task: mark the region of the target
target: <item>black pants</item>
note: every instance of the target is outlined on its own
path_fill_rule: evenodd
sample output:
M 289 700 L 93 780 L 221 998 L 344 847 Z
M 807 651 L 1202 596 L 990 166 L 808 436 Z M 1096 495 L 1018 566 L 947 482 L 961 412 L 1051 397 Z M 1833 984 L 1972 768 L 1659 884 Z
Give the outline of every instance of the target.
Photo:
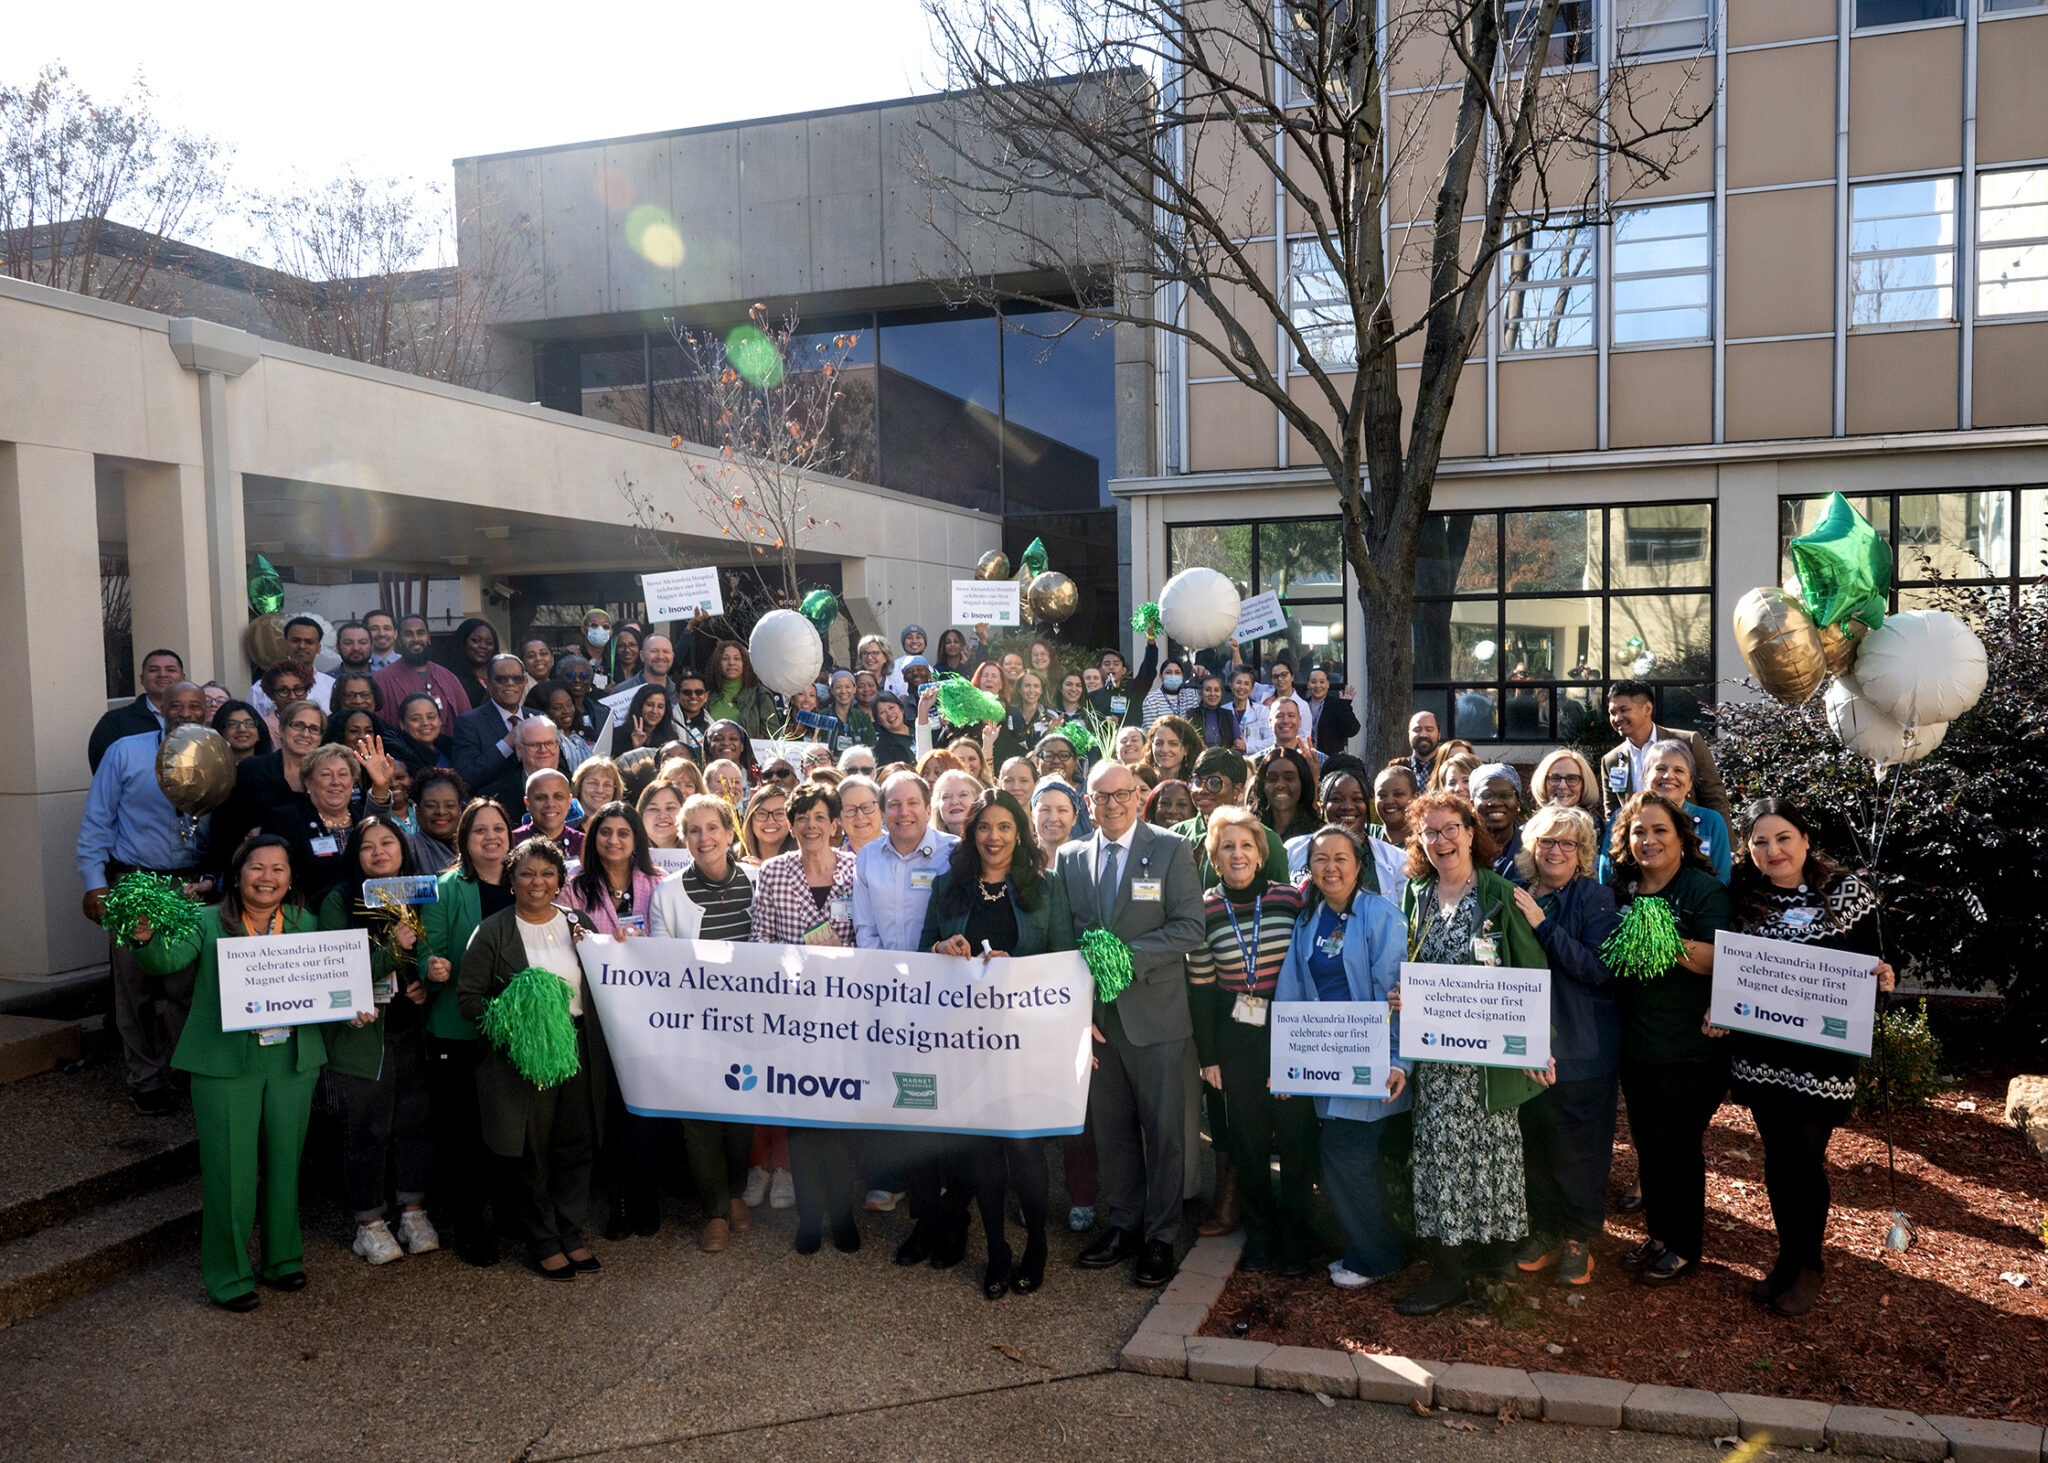
M 1008 1254 L 1005 1226 L 1004 1200 L 1007 1186 L 1016 1188 L 1030 1243 L 1041 1244 L 1044 1240 L 1049 1201 L 1049 1171 L 1043 1138 L 1014 1139 L 975 1137 L 967 1139 L 967 1159 L 972 1172 L 974 1188 L 991 1258 Z
M 582 1247 L 581 1228 L 588 1219 L 591 1179 L 597 1155 L 597 1114 L 593 1100 L 588 1041 L 582 1041 L 582 1070 L 558 1086 L 537 1091 L 530 1105 L 524 1146 L 517 1162 L 517 1183 L 510 1197 L 515 1223 L 535 1262 Z
M 615 1203 L 622 1204 L 636 1221 L 658 1215 L 659 1188 L 666 1157 L 666 1141 L 673 1131 L 673 1119 L 643 1117 L 626 1110 L 618 1083 L 612 1083 L 607 1103 L 607 1125 L 601 1164 L 605 1186 Z
M 974 1184 L 970 1153 L 973 1139 L 957 1134 L 926 1130 L 905 1131 L 892 1135 L 902 1141 L 898 1144 L 910 1213 L 919 1224 L 944 1229 L 964 1227 Z
M 709 1220 L 729 1218 L 732 1201 L 743 1187 L 752 1137 L 751 1124 L 687 1118 L 681 1121 L 687 1160 L 693 1183 Z
M 1222 1089 L 1206 1089 L 1214 1107 L 1220 1104 L 1228 1113 L 1225 1143 L 1237 1175 L 1247 1254 L 1255 1259 L 1303 1259 L 1314 1247 L 1312 1186 L 1320 1128 L 1311 1098 L 1275 1099 L 1266 1086 L 1270 1070 L 1271 1029 L 1226 1018 L 1217 1027 L 1217 1053 Z M 1270 1172 L 1273 1154 L 1281 1160 L 1277 1196 Z
M 1765 1177 L 1780 1249 L 1774 1275 L 1789 1282 L 1801 1269 L 1825 1270 L 1823 1254 L 1826 1223 L 1831 1203 L 1831 1190 L 1826 1170 L 1826 1150 L 1837 1121 L 1833 1113 L 1800 1093 L 1756 1093 L 1749 1102 L 1764 1149 Z
M 1623 1063 L 1622 1084 L 1627 1096 L 1649 1234 L 1683 1258 L 1696 1262 L 1702 1257 L 1705 1204 L 1704 1135 L 1728 1087 L 1726 1061 L 1666 1063 Z
M 385 1217 L 387 1170 L 395 1163 L 396 1197 L 401 1206 L 423 1204 L 434 1162 L 430 1068 L 425 1035 L 416 1027 L 410 1030 L 386 1030 L 380 1076 L 365 1078 L 328 1069 L 341 1104 L 343 1137 L 343 1185 L 346 1199 L 358 1224 Z M 388 1010 L 380 1025 L 390 1026 Z
M 1230 1140 L 1230 1104 L 1223 1090 L 1212 1088 L 1203 1082 L 1202 1091 L 1212 1149 L 1219 1155 L 1229 1155 L 1234 1165 L 1237 1157 Z M 1231 1023 L 1228 1015 L 1235 998 L 1224 992 L 1214 981 L 1197 985 L 1191 984 L 1188 990 L 1191 1007 L 1206 1001 L 1215 1005 L 1214 1020 L 1219 1027 Z M 1202 1028 L 1203 1016 L 1198 1009 L 1194 1014 L 1197 1030 Z M 1262 1033 L 1266 1028 L 1254 1028 Z
M 851 1130 L 793 1127 L 788 1132 L 799 1227 L 816 1230 L 827 1224 L 851 1223 L 860 1195 L 855 1133 Z
M 434 1160 L 431 1189 L 436 1213 L 458 1237 L 475 1237 L 485 1233 L 485 1209 L 500 1176 L 483 1143 L 475 1076 L 478 1041 L 426 1037 Z
M 1524 1145 L 1526 1194 L 1532 1235 L 1587 1241 L 1602 1232 L 1617 1113 L 1617 1075 L 1611 1072 L 1601 1077 L 1559 1081 L 1517 1109 Z

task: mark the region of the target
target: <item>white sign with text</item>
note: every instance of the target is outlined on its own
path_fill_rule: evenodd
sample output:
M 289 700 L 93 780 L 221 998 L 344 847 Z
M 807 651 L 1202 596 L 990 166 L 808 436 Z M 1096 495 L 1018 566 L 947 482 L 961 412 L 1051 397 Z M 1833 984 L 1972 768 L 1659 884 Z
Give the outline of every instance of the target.
M 1234 634 L 1236 640 L 1241 644 L 1286 630 L 1288 618 L 1275 591 L 1267 591 L 1244 599 L 1241 603 L 1240 618 Z
M 1551 974 L 1547 969 L 1407 963 L 1401 965 L 1400 1056 L 1409 1060 L 1542 1069 L 1551 1061 Z
M 1718 933 L 1709 1018 L 1715 1026 L 1863 1056 L 1871 1054 L 1877 983 L 1873 973 L 1879 958 L 1810 944 L 1765 939 L 1723 931 Z
M 650 621 L 691 620 L 701 613 L 711 617 L 723 613 L 722 594 L 716 566 L 641 575 L 647 617 Z
M 957 626 L 989 625 L 1014 627 L 1020 624 L 1020 585 L 1015 581 L 956 580 L 952 580 L 952 625 Z
M 1391 1013 L 1387 1002 L 1275 1002 L 1271 1005 L 1270 1090 L 1305 1095 L 1385 1099 L 1391 1062 Z
M 222 939 L 217 946 L 223 1032 L 350 1020 L 356 1013 L 374 1011 L 368 932 L 361 929 Z

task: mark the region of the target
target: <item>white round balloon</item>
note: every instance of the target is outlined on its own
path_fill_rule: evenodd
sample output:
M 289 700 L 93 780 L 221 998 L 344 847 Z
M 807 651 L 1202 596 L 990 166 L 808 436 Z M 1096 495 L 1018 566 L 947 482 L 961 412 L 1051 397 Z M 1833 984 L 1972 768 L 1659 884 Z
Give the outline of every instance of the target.
M 1235 585 L 1222 573 L 1206 567 L 1193 567 L 1176 574 L 1164 585 L 1159 598 L 1162 625 L 1170 638 L 1195 651 L 1222 645 L 1236 629 L 1241 613 L 1241 598 Z
M 1940 745 L 1947 731 L 1947 722 L 1923 723 L 1909 728 L 1877 707 L 1863 694 L 1854 676 L 1837 677 L 1825 691 L 1824 704 L 1830 727 L 1847 749 L 1882 766 L 1900 763 L 1913 763 L 1925 757 Z
M 1985 689 L 1988 671 L 1986 651 L 1978 637 L 1959 618 L 1939 610 L 1913 610 L 1892 615 L 1864 638 L 1855 663 L 1855 675 L 1865 699 L 1902 725 L 1923 725 L 1954 720 L 1975 704 Z
M 789 696 L 816 682 L 823 663 L 823 643 L 814 625 L 794 610 L 777 609 L 759 619 L 749 639 L 749 655 L 759 680 L 779 695 Z

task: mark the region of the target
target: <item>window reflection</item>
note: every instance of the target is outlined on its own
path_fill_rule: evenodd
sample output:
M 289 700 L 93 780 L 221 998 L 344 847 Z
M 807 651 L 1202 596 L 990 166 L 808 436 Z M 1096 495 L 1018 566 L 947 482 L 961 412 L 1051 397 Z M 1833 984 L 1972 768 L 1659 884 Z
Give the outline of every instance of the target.
M 584 416 L 642 430 L 648 430 L 647 361 L 642 337 L 636 336 L 601 343 L 582 349 L 579 362 L 581 411 Z
M 1116 444 L 1113 336 L 1107 328 L 1064 312 L 1046 311 L 1005 318 L 1002 339 L 1004 440 L 1003 449 L 1003 489 L 1006 512 L 1074 512 L 1114 506 L 1106 488 L 1115 468 Z
M 1000 514 L 1000 390 L 997 321 L 993 316 L 945 316 L 921 322 L 885 325 L 880 332 L 880 426 L 883 484 L 950 504 Z
M 1711 676 L 1712 616 L 1711 595 L 1618 595 L 1609 601 L 1608 655 L 1610 676 L 1651 680 L 1692 679 Z

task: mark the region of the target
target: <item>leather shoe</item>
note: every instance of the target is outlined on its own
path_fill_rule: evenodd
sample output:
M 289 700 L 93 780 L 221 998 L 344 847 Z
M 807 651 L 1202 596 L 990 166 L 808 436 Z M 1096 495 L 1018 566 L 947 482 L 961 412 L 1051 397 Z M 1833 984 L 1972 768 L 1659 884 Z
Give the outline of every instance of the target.
M 1652 1287 L 1669 1285 L 1690 1274 L 1695 1267 L 1694 1263 L 1673 1251 L 1667 1250 L 1637 1272 L 1637 1283 Z
M 297 1292 L 306 1288 L 308 1281 L 306 1273 L 302 1270 L 288 1273 L 274 1278 L 264 1278 L 263 1283 L 280 1292 Z
M 571 1265 L 579 1272 L 594 1272 L 602 1269 L 602 1263 L 594 1254 L 586 1253 L 583 1258 L 579 1259 L 569 1255 Z
M 1138 1251 L 1140 1244 L 1138 1236 L 1127 1229 L 1111 1226 L 1095 1242 L 1080 1253 L 1076 1262 L 1080 1268 L 1102 1269 L 1114 1266 Z
M 966 1220 L 963 1216 L 942 1226 L 935 1239 L 929 1261 L 930 1267 L 936 1269 L 948 1269 L 960 1263 L 964 1257 L 967 1245 L 968 1227 Z
M 260 1296 L 253 1290 L 225 1300 L 216 1301 L 215 1304 L 221 1308 L 236 1313 L 246 1313 L 256 1308 L 260 1303 Z
M 1624 1253 L 1618 1262 L 1625 1270 L 1640 1271 L 1658 1260 L 1668 1252 L 1662 1241 L 1653 1237 L 1646 1239 L 1636 1247 Z
M 1627 1191 L 1614 1200 L 1613 1207 L 1616 1212 L 1624 1214 L 1631 1214 L 1639 1212 L 1645 1207 L 1645 1201 L 1640 1190 Z
M 895 1264 L 908 1267 L 925 1263 L 930 1257 L 935 1247 L 935 1237 L 927 1221 L 920 1220 L 915 1223 L 911 1232 L 897 1247 L 894 1257 Z
M 1143 1244 L 1140 1257 L 1133 1274 L 1133 1284 L 1143 1287 L 1160 1287 L 1168 1283 L 1176 1270 L 1172 1245 L 1164 1241 L 1149 1241 Z

